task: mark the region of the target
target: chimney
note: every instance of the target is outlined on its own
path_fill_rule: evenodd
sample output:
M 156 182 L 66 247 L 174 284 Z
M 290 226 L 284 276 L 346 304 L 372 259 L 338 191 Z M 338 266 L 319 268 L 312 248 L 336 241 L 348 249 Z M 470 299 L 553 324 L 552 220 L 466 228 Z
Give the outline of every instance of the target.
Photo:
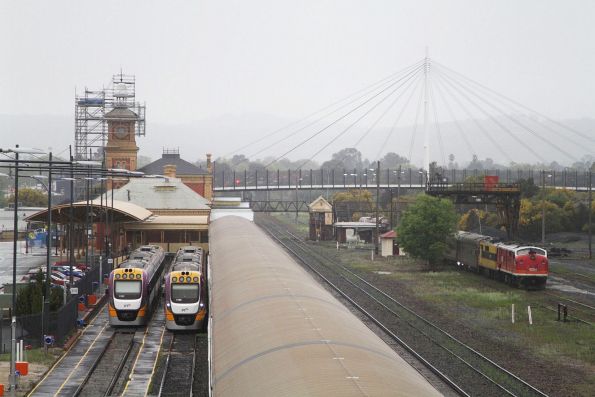
M 207 164 L 207 169 L 208 173 L 212 173 L 212 164 L 211 160 L 212 154 L 208 153 L 206 155 L 207 159 L 206 166 Z
M 171 178 L 175 178 L 176 176 L 176 165 L 168 164 L 169 165 L 164 165 L 164 169 L 163 174 L 168 177 Z

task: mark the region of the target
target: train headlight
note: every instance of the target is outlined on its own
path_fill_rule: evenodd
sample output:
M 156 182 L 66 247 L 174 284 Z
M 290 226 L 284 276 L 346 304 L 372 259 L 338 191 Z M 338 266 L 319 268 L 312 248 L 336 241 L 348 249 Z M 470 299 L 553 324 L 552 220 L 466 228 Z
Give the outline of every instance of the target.
M 136 277 L 137 279 L 141 279 L 141 274 L 137 274 Z
M 198 277 L 194 277 L 193 280 L 194 282 L 198 282 L 199 280 L 199 278 Z
M 127 274 L 123 274 L 122 277 L 124 279 L 128 278 L 127 277 Z
M 172 277 L 172 282 L 177 282 L 177 277 Z
M 120 277 L 120 274 L 116 274 L 115 277 L 117 279 L 121 278 Z
M 189 282 L 191 282 L 191 277 L 186 277 L 186 281 Z

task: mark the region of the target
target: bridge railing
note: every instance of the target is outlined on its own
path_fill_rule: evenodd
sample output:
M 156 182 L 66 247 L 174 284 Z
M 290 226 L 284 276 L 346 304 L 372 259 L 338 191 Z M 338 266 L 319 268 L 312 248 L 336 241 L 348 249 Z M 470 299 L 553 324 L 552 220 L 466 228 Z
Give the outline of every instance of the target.
M 426 174 L 421 170 L 412 168 L 402 169 L 380 169 L 378 175 L 375 169 L 356 170 L 336 169 L 301 170 L 259 170 L 231 171 L 227 170 L 215 171 L 213 185 L 216 190 L 252 190 L 281 189 L 310 188 L 330 188 L 353 187 L 370 188 L 375 187 L 378 182 L 384 187 L 426 187 Z M 560 171 L 537 170 L 533 169 L 525 170 L 498 169 L 494 170 L 488 170 L 448 169 L 430 176 L 430 183 L 438 182 L 452 184 L 468 182 L 481 182 L 484 176 L 497 176 L 500 183 L 517 183 L 522 180 L 533 180 L 534 185 L 550 187 L 554 186 L 572 189 L 587 189 L 589 185 L 589 178 L 593 175 L 587 171 L 568 170 Z

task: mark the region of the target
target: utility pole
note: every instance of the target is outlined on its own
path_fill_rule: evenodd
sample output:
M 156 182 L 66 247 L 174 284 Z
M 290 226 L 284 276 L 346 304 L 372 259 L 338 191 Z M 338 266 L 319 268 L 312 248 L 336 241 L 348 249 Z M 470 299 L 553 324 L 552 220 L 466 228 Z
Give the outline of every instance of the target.
M 592 259 L 592 203 L 592 174 L 593 166 L 594 162 L 589 170 L 589 201 L 588 212 L 589 216 L 588 221 L 588 241 L 589 255 L 589 259 Z
M 380 178 L 380 161 L 377 161 L 376 178 L 376 198 L 375 231 L 375 237 L 374 242 L 375 250 L 375 254 L 378 255 L 379 251 L 379 200 Z
M 424 166 L 426 174 L 426 180 L 429 181 L 430 156 L 429 143 L 429 125 L 428 121 L 429 115 L 429 96 L 428 77 L 430 66 L 429 55 L 429 51 L 427 46 L 424 61 Z

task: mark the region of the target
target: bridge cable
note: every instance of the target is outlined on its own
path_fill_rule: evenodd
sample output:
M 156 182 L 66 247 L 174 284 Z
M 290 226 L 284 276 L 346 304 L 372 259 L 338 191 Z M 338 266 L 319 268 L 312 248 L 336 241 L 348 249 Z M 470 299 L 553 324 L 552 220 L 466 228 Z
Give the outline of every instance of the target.
M 549 140 L 540 135 L 535 131 L 524 124 L 506 114 L 502 109 L 490 102 L 480 95 L 461 84 L 459 84 L 459 88 L 460 87 L 473 95 L 486 104 L 494 109 L 520 127 L 536 137 L 554 149 L 563 154 L 572 160 L 576 159 L 575 157 Z M 511 136 L 522 146 L 526 145 L 525 142 L 521 141 L 516 134 L 513 133 L 510 129 L 505 126 L 493 116 L 489 114 L 489 117 L 503 129 L 508 132 L 510 136 Z M 534 153 L 534 155 L 538 158 L 538 162 L 542 160 Z M 450 76 L 446 78 L 452 79 Z
M 439 85 L 438 81 L 434 81 L 434 87 L 436 91 L 442 100 L 451 117 L 453 120 L 462 139 L 466 145 L 469 153 L 475 153 L 475 150 L 471 144 L 465 132 L 454 113 Z
M 496 95 L 492 92 L 486 90 L 482 93 L 489 95 L 494 100 L 511 110 L 512 113 L 506 113 L 507 117 L 512 118 L 518 117 L 513 114 L 519 112 L 519 106 L 516 105 Z M 528 121 L 536 124 L 540 127 L 552 133 L 555 137 L 559 136 L 560 132 L 554 129 L 547 124 L 538 120 L 530 118 L 527 114 L 520 114 L 519 116 L 527 120 Z M 449 74 L 448 72 L 444 72 L 450 75 L 454 80 L 458 80 L 459 84 L 466 84 L 470 90 L 478 88 L 472 85 L 467 81 L 461 78 L 454 74 Z M 567 136 L 563 139 L 569 142 L 580 148 L 584 148 L 584 144 L 579 143 Z M 534 113 L 532 113 L 535 115 L 540 116 Z
M 408 77 L 412 73 L 416 73 L 423 68 L 423 64 L 419 66 L 407 75 L 402 77 L 398 80 L 390 84 L 390 85 L 374 95 L 373 96 L 341 116 L 332 122 L 316 132 L 278 157 L 272 161 L 265 165 L 265 168 L 276 162 L 303 145 L 329 128 L 359 109 L 395 85 L 404 78 Z
M 224 157 L 234 154 L 244 149 L 254 145 L 289 128 L 297 125 L 307 120 L 316 115 L 334 107 L 335 106 L 363 92 L 363 95 L 350 102 L 351 103 L 360 99 L 383 84 L 414 68 L 423 64 L 423 60 L 421 60 L 409 66 L 391 74 L 346 96 L 316 111 L 311 113 L 306 116 L 288 124 L 269 133 L 264 136 L 226 154 Z M 341 109 L 342 107 L 326 115 L 331 114 Z M 323 116 L 316 121 L 318 121 L 327 116 Z M 292 132 L 293 133 L 300 131 L 300 130 Z
M 412 86 L 414 82 L 419 81 L 421 74 L 418 74 L 416 79 L 411 79 L 407 87 L 405 87 L 403 91 L 397 95 L 395 99 L 391 103 L 384 111 L 364 133 L 360 137 L 355 143 L 352 147 L 357 147 L 368 134 L 373 130 L 380 120 L 382 120 L 386 115 L 394 106 L 399 100 L 408 90 Z
M 329 116 L 354 103 L 365 97 L 376 90 L 383 87 L 380 84 L 380 87 L 374 87 L 358 97 L 344 104 L 338 108 L 331 111 L 325 114 L 320 117 L 296 130 L 291 130 L 288 134 L 281 138 L 253 153 L 248 156 L 248 158 L 252 158 L 276 145 L 292 137 L 297 133 L 300 132 L 324 119 Z M 424 64 L 421 61 L 405 69 L 405 71 L 408 71 L 415 67 L 419 67 Z M 398 76 L 404 72 L 401 71 L 393 75 Z
M 595 138 L 590 137 L 579 131 L 558 121 L 554 120 L 543 114 L 533 109 L 502 94 L 497 92 L 482 84 L 438 62 L 434 62 L 441 67 L 478 86 L 489 92 L 506 100 L 547 120 L 551 123 L 559 126 L 575 134 L 580 136 L 585 139 L 591 141 L 595 141 Z
M 379 161 L 383 151 L 387 146 L 389 140 L 395 130 L 397 125 L 409 104 L 412 98 L 420 85 L 422 81 L 421 74 L 417 77 L 417 83 L 413 88 L 404 105 L 399 113 L 397 117 L 392 124 L 390 129 L 378 151 L 375 161 Z
M 421 107 L 422 101 L 424 94 L 424 90 L 420 88 L 420 94 L 418 99 L 418 103 L 416 109 L 416 113 L 411 135 L 408 155 L 408 159 L 411 164 L 412 162 L 412 155 L 415 138 L 418 126 L 418 121 Z
M 450 89 L 446 84 L 444 79 L 437 75 L 438 79 L 437 81 L 441 87 L 443 87 L 446 92 L 450 97 L 454 99 L 459 106 L 465 113 L 474 123 L 481 132 L 492 144 L 509 162 L 513 162 L 513 160 L 510 156 L 498 143 L 492 136 L 484 127 L 475 117 L 463 103 Z M 467 98 L 472 104 L 474 103 Z
M 304 163 L 297 168 L 300 168 L 306 163 L 314 158 L 325 149 L 348 131 L 355 125 L 374 110 L 381 104 L 407 83 L 407 82 L 417 75 L 415 73 L 409 77 L 401 85 L 397 87 L 375 104 L 362 115 L 328 142 L 322 147 Z M 418 72 L 421 71 L 421 67 Z
M 433 83 L 431 78 L 427 80 L 429 83 L 430 105 L 433 110 L 435 128 L 438 137 L 439 147 L 442 159 L 442 164 L 445 169 L 446 167 L 446 161 L 443 142 L 440 126 L 438 120 L 438 116 L 436 103 L 433 90 Z

